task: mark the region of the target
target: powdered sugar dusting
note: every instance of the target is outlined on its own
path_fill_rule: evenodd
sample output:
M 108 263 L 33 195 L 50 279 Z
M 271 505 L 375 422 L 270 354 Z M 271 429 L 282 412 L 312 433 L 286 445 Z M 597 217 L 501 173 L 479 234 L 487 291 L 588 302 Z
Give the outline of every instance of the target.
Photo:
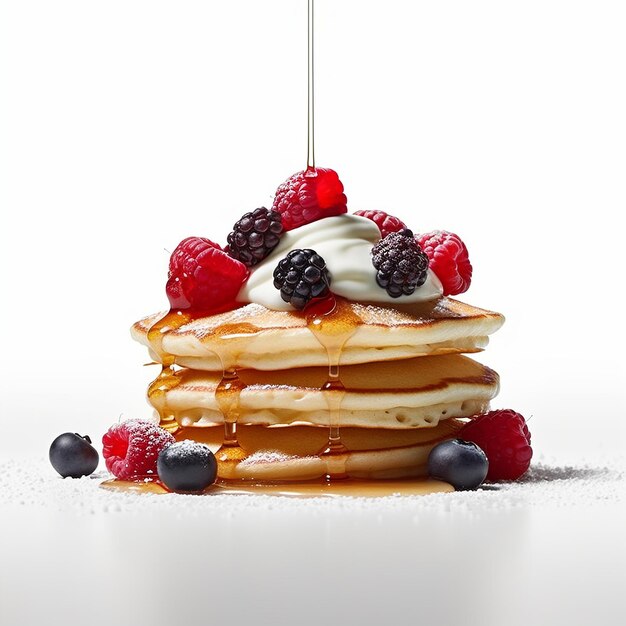
M 210 448 L 205 444 L 190 439 L 186 439 L 172 444 L 172 450 L 175 446 L 176 454 L 179 458 L 184 458 L 195 457 L 199 455 L 206 455 Z
M 390 324 L 390 320 L 392 316 L 389 307 L 384 307 L 371 304 L 363 304 L 355 302 L 352 305 L 355 313 L 360 317 L 364 318 L 370 324 L 386 326 Z M 413 317 L 393 308 L 393 321 L 394 325 L 410 324 L 414 325 L 421 322 L 421 319 Z
M 213 333 L 217 327 L 227 324 L 236 324 L 242 322 L 247 321 L 263 314 L 267 309 L 261 305 L 257 304 L 248 304 L 234 310 L 208 317 L 200 318 L 182 326 L 177 332 L 178 334 L 191 333 L 200 339 Z
M 288 455 L 279 451 L 267 450 L 263 450 L 254 453 L 241 462 L 241 465 L 248 466 L 259 464 L 274 463 L 283 462 L 303 458 L 292 455 Z

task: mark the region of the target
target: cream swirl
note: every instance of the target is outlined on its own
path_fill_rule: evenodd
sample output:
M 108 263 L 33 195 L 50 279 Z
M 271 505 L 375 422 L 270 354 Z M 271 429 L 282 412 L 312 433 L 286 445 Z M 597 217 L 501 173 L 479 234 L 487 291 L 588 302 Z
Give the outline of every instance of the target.
M 380 231 L 372 220 L 358 216 L 346 214 L 338 216 L 325 218 L 284 233 L 277 247 L 259 264 L 253 268 L 247 281 L 237 296 L 237 301 L 261 304 L 270 310 L 293 310 L 292 306 L 282 300 L 280 291 L 273 286 L 273 272 L 279 261 L 292 249 L 314 249 L 325 261 L 331 277 L 331 292 L 350 300 L 362 302 L 409 303 L 428 301 L 442 297 L 443 289 L 438 277 L 429 269 L 426 281 L 410 295 L 393 298 L 376 283 L 376 272 L 371 259 L 372 246 L 380 240 Z

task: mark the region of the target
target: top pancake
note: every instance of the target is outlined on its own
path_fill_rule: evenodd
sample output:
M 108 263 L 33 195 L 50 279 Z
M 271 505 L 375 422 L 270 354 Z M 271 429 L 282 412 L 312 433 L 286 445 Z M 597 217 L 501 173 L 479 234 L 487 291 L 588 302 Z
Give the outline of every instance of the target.
M 274 311 L 257 304 L 249 304 L 232 311 L 195 319 L 181 315 L 154 314 L 135 323 L 131 329 L 132 338 L 149 347 L 151 356 L 158 362 L 174 358 L 177 364 L 189 368 L 214 371 L 233 368 L 252 368 L 258 370 L 282 370 L 295 367 L 328 366 L 328 352 L 308 326 L 307 317 L 303 312 Z M 340 364 L 347 365 L 412 358 L 418 356 L 478 352 L 488 344 L 488 335 L 499 329 L 505 320 L 501 314 L 474 307 L 450 298 L 445 297 L 429 303 L 392 306 L 359 303 L 338 299 L 338 311 L 329 317 L 330 335 L 349 321 L 351 333 L 341 350 Z

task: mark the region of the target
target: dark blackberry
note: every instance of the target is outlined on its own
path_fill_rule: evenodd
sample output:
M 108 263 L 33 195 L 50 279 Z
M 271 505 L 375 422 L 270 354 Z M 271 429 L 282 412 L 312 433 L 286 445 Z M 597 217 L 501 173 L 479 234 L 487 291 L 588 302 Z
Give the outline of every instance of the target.
M 235 223 L 227 238 L 230 256 L 240 261 L 249 267 L 254 266 L 266 257 L 278 245 L 283 229 L 280 213 L 266 208 L 262 207 L 245 214 Z
M 274 286 L 280 290 L 282 299 L 298 309 L 303 309 L 311 299 L 328 295 L 331 279 L 324 260 L 312 249 L 296 249 L 289 252 L 278 264 L 273 272 Z
M 372 262 L 377 271 L 376 280 L 379 286 L 383 287 L 391 297 L 396 298 L 402 295 L 410 295 L 420 286 L 426 281 L 429 262 L 428 258 L 414 238 L 413 234 L 410 230 L 406 229 L 400 232 L 390 233 L 375 245 L 372 250 Z

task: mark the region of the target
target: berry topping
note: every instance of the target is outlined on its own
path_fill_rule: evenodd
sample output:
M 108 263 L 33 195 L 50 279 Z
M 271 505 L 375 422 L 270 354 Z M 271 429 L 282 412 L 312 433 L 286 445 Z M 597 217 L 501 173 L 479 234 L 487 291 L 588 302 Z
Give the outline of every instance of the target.
M 456 234 L 445 231 L 435 231 L 425 234 L 417 235 L 416 238 L 422 249 L 429 258 L 431 270 L 435 273 L 443 285 L 444 295 L 455 295 L 467 291 L 471 283 L 472 267 L 469 260 L 467 248 L 461 239 Z
M 282 299 L 298 309 L 302 309 L 314 298 L 323 297 L 329 293 L 330 277 L 324 259 L 311 249 L 296 249 L 291 251 L 278 264 L 273 273 L 274 287 L 280 290 Z
M 103 437 L 103 455 L 105 459 L 107 469 L 119 479 L 128 480 L 152 476 L 156 478 L 158 454 L 166 447 L 174 443 L 174 437 L 167 431 L 150 421 L 144 420 L 128 420 L 112 426 Z
M 529 468 L 532 456 L 531 437 L 524 417 L 513 410 L 507 409 L 488 412 L 475 418 L 464 427 L 460 433 L 463 438 L 474 442 L 483 449 L 489 460 L 489 471 L 486 477 L 491 481 L 519 479 Z
M 201 491 L 214 482 L 217 475 L 217 463 L 215 457 L 207 445 L 190 440 L 185 440 L 173 444 L 162 450 L 158 457 L 157 466 L 160 481 L 171 491 L 189 492 Z
M 407 228 L 405 224 L 399 219 L 386 213 L 386 212 L 378 210 L 362 210 L 354 212 L 355 215 L 367 218 L 375 222 L 381 233 L 381 238 L 385 237 L 389 234 L 395 232 L 399 232 Z
M 235 301 L 237 294 L 247 278 L 248 270 L 244 264 L 230 256 L 216 244 L 205 238 L 189 237 L 180 242 L 171 256 L 166 290 L 172 309 L 193 309 L 206 312 L 217 313 L 235 308 L 239 305 Z
M 228 235 L 229 255 L 250 267 L 254 266 L 262 260 L 278 245 L 283 229 L 280 213 L 262 207 L 243 215 L 241 219 L 234 224 L 233 231 Z
M 95 470 L 99 461 L 99 456 L 97 451 L 91 444 L 91 440 L 88 435 L 82 436 L 77 433 L 72 433 L 68 432 L 58 436 L 52 443 L 49 450 L 49 459 L 54 469 L 64 478 L 69 477 L 76 478 L 92 474 Z
M 281 213 L 284 229 L 288 231 L 321 218 L 339 215 L 347 212 L 347 200 L 343 190 L 343 186 L 336 172 L 330 169 L 322 168 L 313 169 L 296 173 L 279 186 L 276 192 L 272 209 Z
M 372 262 L 377 271 L 376 280 L 379 286 L 384 288 L 390 296 L 395 298 L 404 295 L 410 295 L 426 281 L 428 268 L 428 258 L 421 249 L 410 230 L 406 229 L 401 232 L 391 233 L 378 242 L 372 249 Z
M 428 458 L 428 472 L 431 477 L 450 483 L 457 490 L 467 490 L 476 489 L 484 480 L 488 471 L 489 463 L 485 454 L 477 444 L 459 439 L 453 439 L 441 443 L 435 446 L 431 451 Z

